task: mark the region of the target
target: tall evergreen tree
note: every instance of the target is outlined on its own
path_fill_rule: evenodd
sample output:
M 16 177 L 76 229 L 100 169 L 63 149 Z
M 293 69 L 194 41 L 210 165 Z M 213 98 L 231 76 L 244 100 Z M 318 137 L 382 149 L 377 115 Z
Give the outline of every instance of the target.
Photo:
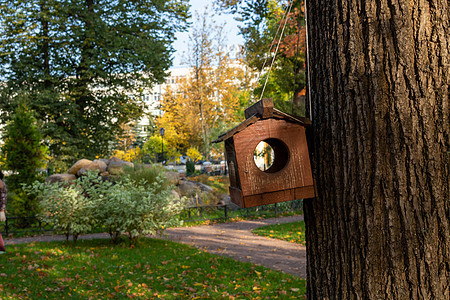
M 30 104 L 32 109 L 36 111 L 38 118 L 45 122 L 44 133 L 53 141 L 49 146 L 53 155 L 69 161 L 81 156 L 89 158 L 108 153 L 110 143 L 120 134 L 121 126 L 142 113 L 143 107 L 138 95 L 143 89 L 163 80 L 171 64 L 172 44 L 176 30 L 185 30 L 188 13 L 188 0 L 182 0 L 120 0 L 114 1 L 98 0 L 0 0 L 0 78 L 5 82 L 0 88 L 0 107 L 1 119 L 5 122 L 16 105 L 14 96 L 20 91 L 27 91 L 32 97 Z
M 43 142 L 43 138 L 37 127 L 36 120 L 33 115 L 32 111 L 28 110 L 27 99 L 24 95 L 18 96 L 18 105 L 10 121 L 7 123 L 3 137 L 4 143 L 2 148 L 3 156 L 5 159 L 5 169 L 13 172 L 8 178 L 8 188 L 10 196 L 9 198 L 14 200 L 9 206 L 14 215 L 19 216 L 25 216 L 34 215 L 37 211 L 38 206 L 35 198 L 22 193 L 22 184 L 30 184 L 38 178 L 39 169 L 43 168 L 45 164 L 47 149 Z

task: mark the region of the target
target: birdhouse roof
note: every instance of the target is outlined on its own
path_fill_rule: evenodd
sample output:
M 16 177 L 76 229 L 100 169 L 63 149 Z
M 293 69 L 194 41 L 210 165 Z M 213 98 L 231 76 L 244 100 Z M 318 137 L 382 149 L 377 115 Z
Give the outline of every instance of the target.
M 259 121 L 259 120 L 272 118 L 286 120 L 286 121 L 299 124 L 305 127 L 309 126 L 313 123 L 308 118 L 295 116 L 281 111 L 274 108 L 273 101 L 270 97 L 259 101 L 245 110 L 245 114 L 246 120 L 228 131 L 220 135 L 213 143 L 217 143 L 226 140 L 234 135 L 239 132 L 245 130 L 249 126 Z

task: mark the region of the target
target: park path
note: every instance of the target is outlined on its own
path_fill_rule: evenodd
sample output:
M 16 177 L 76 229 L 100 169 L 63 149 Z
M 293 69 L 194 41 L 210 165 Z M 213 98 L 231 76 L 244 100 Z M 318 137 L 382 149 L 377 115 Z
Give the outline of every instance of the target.
M 230 223 L 223 223 L 219 224 L 167 229 L 165 232 L 170 240 L 187 244 L 217 255 L 227 256 L 240 261 L 252 263 L 265 266 L 269 268 L 298 276 L 302 278 L 306 278 L 306 247 L 302 245 L 256 235 L 250 232 L 254 229 L 262 226 L 276 224 L 294 222 L 303 220 L 303 216 L 293 216 L 258 220 L 248 220 Z
M 267 225 L 294 222 L 303 220 L 303 216 L 292 216 L 257 220 L 246 220 L 237 222 L 166 229 L 162 238 L 190 245 L 213 254 L 230 257 L 238 261 L 249 262 L 294 275 L 302 278 L 306 278 L 306 247 L 302 245 L 255 235 L 251 231 L 256 228 Z M 5 239 L 5 245 L 13 244 L 62 240 L 65 240 L 65 236 L 53 235 L 51 236 L 41 236 L 22 238 Z M 79 239 L 109 238 L 108 234 L 96 234 L 82 235 Z

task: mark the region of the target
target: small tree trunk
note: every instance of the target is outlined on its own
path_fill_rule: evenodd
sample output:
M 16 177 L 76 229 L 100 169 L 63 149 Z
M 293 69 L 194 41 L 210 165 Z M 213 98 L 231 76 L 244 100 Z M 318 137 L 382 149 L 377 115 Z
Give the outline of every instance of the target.
M 450 248 L 449 139 L 450 27 L 449 19 L 450 9 L 448 1 L 350 1 L 338 0 L 334 1 L 308 1 L 308 19 L 312 110 L 314 143 L 313 166 L 318 193 L 318 198 L 305 201 L 305 217 L 307 229 L 308 281 L 308 299 L 450 299 Z

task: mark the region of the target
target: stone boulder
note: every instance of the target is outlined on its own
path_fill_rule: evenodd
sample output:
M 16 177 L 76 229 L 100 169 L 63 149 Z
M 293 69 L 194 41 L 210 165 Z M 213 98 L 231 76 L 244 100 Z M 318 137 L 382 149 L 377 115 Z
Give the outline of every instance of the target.
M 174 200 L 176 201 L 180 201 L 181 199 L 181 198 L 177 191 L 173 190 L 171 191 L 171 195 L 172 195 Z
M 241 208 L 240 207 L 231 201 L 230 195 L 224 194 L 221 199 L 218 203 L 218 205 L 226 205 L 229 209 L 233 210 L 237 210 Z
M 77 178 L 75 175 L 71 174 L 53 174 L 45 179 L 46 182 L 54 183 L 57 182 L 61 182 L 65 184 L 63 185 L 69 185 L 75 182 Z
M 187 201 L 186 206 L 193 206 L 209 204 L 215 204 L 219 201 L 214 194 L 213 188 L 209 186 L 202 183 L 185 179 L 179 179 L 180 184 L 177 185 L 178 194 L 183 197 L 187 197 Z
M 181 180 L 179 185 L 177 187 L 179 191 L 182 196 L 189 196 L 195 193 L 197 187 L 195 183 L 196 182 L 185 180 Z
M 204 192 L 211 193 L 215 190 L 213 188 L 209 186 L 199 182 L 195 182 L 195 183 L 200 190 Z
M 67 173 L 70 174 L 75 175 L 77 174 L 79 170 L 88 165 L 91 163 L 92 163 L 92 161 L 87 159 L 80 159 L 69 169 Z
M 110 175 L 118 175 L 123 173 L 124 172 L 123 167 L 126 166 L 133 168 L 134 168 L 134 164 L 133 163 L 122 160 L 115 157 L 114 157 L 110 159 L 110 160 L 106 171 L 109 172 Z
M 108 159 L 100 158 L 99 160 L 103 162 L 107 165 L 109 164 L 110 160 Z
M 179 185 L 181 183 L 180 178 L 180 174 L 177 172 L 173 172 L 169 171 L 164 173 L 169 182 L 173 185 Z
M 107 165 L 104 161 L 100 160 L 94 160 L 89 164 L 83 167 L 77 172 L 77 176 L 81 176 L 87 172 L 90 171 L 94 171 L 98 173 L 102 173 L 106 172 L 107 166 Z

